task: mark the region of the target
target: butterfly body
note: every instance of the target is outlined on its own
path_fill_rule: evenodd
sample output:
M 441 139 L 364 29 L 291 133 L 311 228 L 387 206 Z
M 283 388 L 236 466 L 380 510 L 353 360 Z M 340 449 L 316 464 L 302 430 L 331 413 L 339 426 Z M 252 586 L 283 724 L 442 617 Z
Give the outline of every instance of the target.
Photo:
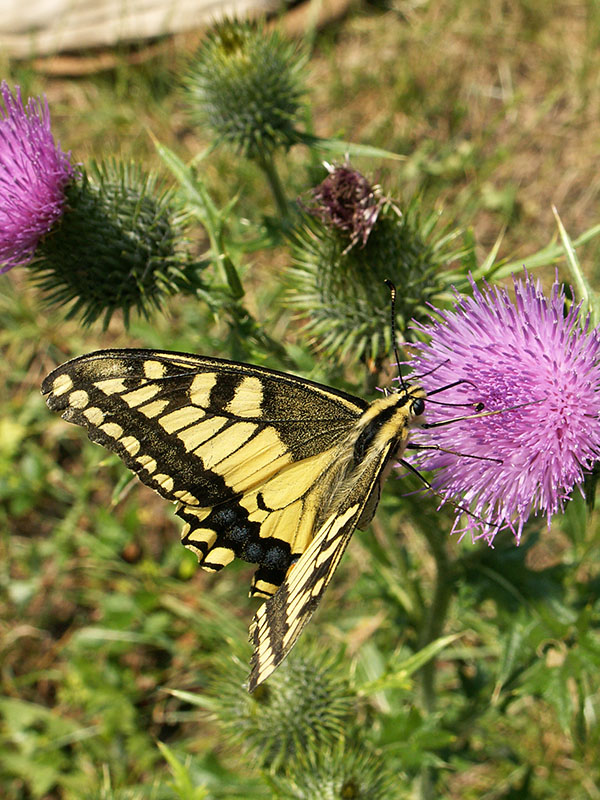
M 406 387 L 368 403 L 353 396 L 289 374 L 245 364 L 187 354 L 134 349 L 101 351 L 77 358 L 55 369 L 41 386 L 50 408 L 60 412 L 65 419 L 86 428 L 90 439 L 116 452 L 141 480 L 167 499 L 178 503 L 177 515 L 183 519 L 182 543 L 196 553 L 203 568 L 218 571 L 236 557 L 258 565 L 250 593 L 268 599 L 256 614 L 250 633 L 255 648 L 249 686 L 251 690 L 268 676 L 289 652 L 317 605 L 356 527 L 366 527 L 375 513 L 382 483 L 394 459 L 405 451 L 411 426 L 420 422 L 424 409 L 424 392 L 418 387 Z

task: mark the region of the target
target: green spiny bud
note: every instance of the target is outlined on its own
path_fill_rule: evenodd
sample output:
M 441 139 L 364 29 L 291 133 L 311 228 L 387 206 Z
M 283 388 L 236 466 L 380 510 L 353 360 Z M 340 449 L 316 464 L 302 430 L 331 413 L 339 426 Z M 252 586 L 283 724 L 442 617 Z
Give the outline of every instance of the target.
M 375 753 L 370 745 L 364 741 L 360 731 L 346 731 L 345 738 L 331 746 L 327 746 L 300 753 L 298 757 L 289 763 L 289 768 L 285 774 L 273 776 L 273 780 L 283 797 L 299 800 L 390 800 L 404 796 L 398 775 L 392 776 L 382 756 Z
M 250 696 L 246 690 L 244 664 L 230 661 L 223 666 L 211 692 L 215 699 L 215 713 L 227 732 L 244 747 L 255 763 L 273 773 L 284 769 L 301 754 L 324 748 L 331 749 L 354 723 L 358 701 L 341 670 L 330 657 L 308 651 L 305 647 L 300 654 L 289 660 Z
M 416 201 L 411 202 L 403 211 L 357 171 L 345 166 L 328 167 L 330 175 L 313 191 L 310 204 L 303 204 L 303 211 L 291 236 L 294 264 L 291 273 L 292 286 L 288 301 L 305 320 L 304 332 L 316 346 L 334 359 L 372 361 L 376 369 L 390 349 L 389 295 L 383 281 L 391 280 L 397 288 L 396 312 L 398 329 L 404 337 L 408 337 L 407 324 L 412 318 L 421 319 L 427 315 L 427 304 L 447 292 L 451 274 L 440 271 L 441 265 L 458 255 L 444 246 L 456 236 L 445 234 L 437 241 L 433 234 L 437 215 L 432 214 L 422 221 Z
M 158 189 L 155 177 L 144 173 L 137 166 L 111 163 L 91 166 L 89 175 L 82 170 L 66 191 L 67 207 L 60 223 L 40 242 L 29 268 L 52 304 L 72 304 L 67 317 L 81 315 L 84 324 L 89 324 L 103 315 L 105 327 L 115 311 L 121 310 L 127 326 L 132 309 L 148 317 L 168 295 L 184 290 L 192 290 L 199 286 L 199 265 L 181 250 L 182 216 L 172 207 L 170 193 Z
M 304 53 L 276 32 L 267 33 L 262 25 L 246 21 L 224 20 L 211 30 L 195 55 L 185 82 L 189 103 L 195 121 L 212 129 L 218 142 L 225 142 L 244 156 L 262 161 L 279 148 L 286 149 L 305 138 L 296 126 L 301 119 L 302 105 L 301 98 L 305 91 L 303 70 L 306 60 Z

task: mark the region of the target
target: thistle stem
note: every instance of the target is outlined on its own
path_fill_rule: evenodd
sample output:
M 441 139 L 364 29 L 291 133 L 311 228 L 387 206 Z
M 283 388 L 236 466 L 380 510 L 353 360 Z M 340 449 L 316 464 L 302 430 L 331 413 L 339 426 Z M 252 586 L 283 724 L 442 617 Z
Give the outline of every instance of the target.
M 437 639 L 441 635 L 447 615 L 451 597 L 455 571 L 446 549 L 446 538 L 441 530 L 437 528 L 424 531 L 435 561 L 436 571 L 433 597 L 427 610 L 419 639 L 419 650 Z M 419 672 L 421 695 L 424 712 L 430 715 L 435 712 L 437 703 L 436 686 L 435 688 L 436 659 L 430 659 Z M 421 773 L 419 797 L 423 800 L 432 800 L 436 797 L 434 770 L 430 767 L 424 767 Z
M 261 154 L 257 160 L 259 165 L 265 174 L 282 220 L 288 218 L 289 214 L 289 207 L 286 195 L 278 172 L 272 156 L 270 155 Z

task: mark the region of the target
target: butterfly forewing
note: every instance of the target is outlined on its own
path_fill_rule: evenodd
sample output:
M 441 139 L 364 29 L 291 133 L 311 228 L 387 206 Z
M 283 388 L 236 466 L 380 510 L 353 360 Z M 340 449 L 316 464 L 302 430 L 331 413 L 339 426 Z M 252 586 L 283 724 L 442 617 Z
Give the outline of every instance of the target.
M 252 633 L 255 649 L 250 688 L 264 680 L 290 650 L 319 601 L 354 529 L 369 521 L 374 512 L 385 467 L 406 445 L 414 398 L 424 396 L 420 389 L 408 389 L 369 404 L 358 398 L 288 374 L 249 365 L 181 353 L 143 350 L 108 350 L 75 359 L 54 370 L 41 386 L 49 406 L 69 421 L 85 427 L 90 438 L 117 453 L 142 481 L 179 506 L 176 513 L 184 520 L 182 542 L 196 552 L 203 567 L 217 571 L 237 556 L 258 565 L 252 592 L 271 599 L 257 612 Z
M 72 360 L 50 373 L 41 388 L 51 409 L 61 412 L 64 418 L 86 428 L 91 439 L 118 453 L 139 478 L 168 499 L 203 506 L 222 502 L 244 491 L 261 461 L 260 479 L 280 468 L 274 450 L 296 461 L 321 452 L 335 444 L 367 405 L 364 401 L 293 376 L 243 364 L 183 354 L 140 350 L 114 350 L 95 353 Z M 229 480 L 222 477 L 229 470 Z

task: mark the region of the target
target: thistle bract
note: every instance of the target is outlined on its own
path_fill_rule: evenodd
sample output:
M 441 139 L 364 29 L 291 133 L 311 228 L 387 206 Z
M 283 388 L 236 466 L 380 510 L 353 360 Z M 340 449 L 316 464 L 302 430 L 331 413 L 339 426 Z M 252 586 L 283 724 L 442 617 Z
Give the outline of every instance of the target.
M 31 98 L 24 106 L 19 87 L 12 94 L 6 82 L 1 82 L 0 89 L 4 107 L 0 103 L 0 274 L 13 267 L 30 261 L 41 237 L 48 233 L 62 216 L 66 201 L 65 189 L 73 177 L 74 171 L 68 157 L 55 142 L 51 131 L 48 105 L 45 98 Z
M 267 33 L 262 25 L 234 20 L 227 20 L 218 24 L 208 33 L 193 60 L 185 83 L 192 116 L 197 123 L 208 126 L 214 133 L 217 143 L 224 142 L 246 157 L 262 160 L 278 148 L 286 149 L 304 138 L 296 127 L 301 120 L 302 96 L 305 92 L 302 71 L 306 60 L 304 54 L 293 44 L 285 40 L 277 32 Z
M 92 165 L 89 175 L 84 173 L 67 190 L 69 208 L 57 230 L 45 239 L 29 269 L 51 302 L 59 305 L 71 304 L 68 316 L 80 315 L 87 325 L 103 315 L 105 326 L 115 311 L 121 310 L 127 325 L 132 310 L 147 316 L 169 295 L 177 291 L 194 289 L 198 280 L 198 263 L 192 261 L 181 247 L 182 234 L 181 217 L 172 206 L 169 193 L 159 190 L 154 177 L 131 165 L 109 163 L 104 165 Z
M 567 312 L 563 286 L 555 282 L 549 298 L 543 294 L 540 284 L 527 275 L 525 280 L 514 280 L 514 301 L 504 289 L 486 286 L 480 291 L 473 283 L 473 297 L 460 297 L 452 311 L 438 312 L 440 320 L 414 326 L 430 338 L 427 344 L 418 344 L 418 353 L 411 365 L 428 393 L 460 380 L 460 384 L 432 396 L 427 406 L 428 422 L 436 422 L 461 413 L 473 413 L 473 404 L 484 403 L 484 415 L 416 434 L 413 441 L 441 449 L 422 451 L 417 460 L 420 468 L 438 470 L 432 480 L 435 491 L 469 509 L 478 518 L 464 517 L 473 537 L 483 536 L 490 544 L 500 527 L 509 527 L 519 541 L 524 524 L 530 515 L 543 514 L 548 518 L 562 509 L 571 492 L 600 455 L 600 336 L 581 319 L 579 306 L 572 305 Z M 471 404 L 471 409 L 451 408 L 442 404 Z

